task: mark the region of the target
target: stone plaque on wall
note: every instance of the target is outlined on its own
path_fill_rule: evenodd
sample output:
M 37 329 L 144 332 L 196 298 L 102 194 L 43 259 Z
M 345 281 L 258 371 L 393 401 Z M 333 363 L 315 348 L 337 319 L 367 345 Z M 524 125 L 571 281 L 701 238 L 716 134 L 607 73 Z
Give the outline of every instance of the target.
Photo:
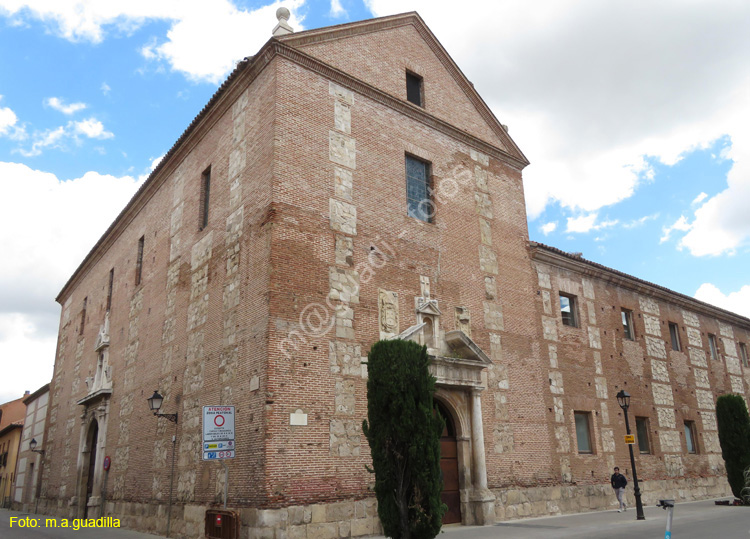
M 385 339 L 393 337 L 399 333 L 399 320 L 398 297 L 397 293 L 379 289 L 379 298 L 378 302 L 379 312 L 379 319 L 380 339 Z

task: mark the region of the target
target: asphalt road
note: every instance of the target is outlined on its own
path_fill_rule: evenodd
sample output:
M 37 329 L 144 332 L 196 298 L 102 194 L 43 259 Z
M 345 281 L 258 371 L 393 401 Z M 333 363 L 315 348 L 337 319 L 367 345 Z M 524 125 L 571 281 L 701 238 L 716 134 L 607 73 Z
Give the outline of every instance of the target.
M 605 539 L 664 538 L 666 511 L 652 506 L 645 508 L 646 521 L 637 521 L 634 507 L 623 513 L 608 511 L 553 517 L 508 521 L 485 527 L 446 526 L 438 539 L 548 539 L 556 538 Z M 716 506 L 712 500 L 679 504 L 675 507 L 672 533 L 673 539 L 729 539 L 750 538 L 750 507 Z M 128 539 L 154 539 L 158 536 L 121 529 L 110 528 L 82 529 L 77 531 L 72 528 L 45 528 L 43 516 L 0 510 L 0 539 L 63 539 L 86 538 Z M 39 526 L 35 528 L 10 526 L 10 517 L 26 517 L 39 518 Z

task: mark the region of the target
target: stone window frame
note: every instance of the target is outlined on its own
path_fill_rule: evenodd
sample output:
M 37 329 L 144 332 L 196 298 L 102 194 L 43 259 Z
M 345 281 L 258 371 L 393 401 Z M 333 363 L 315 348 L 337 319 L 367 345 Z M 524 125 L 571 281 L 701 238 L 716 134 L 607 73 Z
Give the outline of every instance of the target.
M 692 454 L 699 454 L 697 430 L 695 421 L 691 420 L 684 420 L 684 431 L 686 447 L 687 453 Z M 692 450 L 690 449 L 692 444 Z
M 573 414 L 574 418 L 574 423 L 576 435 L 576 445 L 577 453 L 587 455 L 595 453 L 594 439 L 592 435 L 592 414 L 590 411 L 574 410 Z M 581 438 L 578 427 L 579 425 L 579 418 L 583 419 L 581 425 L 585 425 L 585 434 L 588 444 L 588 450 L 582 449 L 580 442 Z
M 634 324 L 633 311 L 625 308 L 621 308 L 621 316 L 623 324 L 623 336 L 626 340 L 635 341 L 636 339 Z
M 635 416 L 636 434 L 638 441 L 638 449 L 640 454 L 652 454 L 652 448 L 650 430 L 650 418 L 643 416 Z M 639 429 L 639 425 L 643 425 L 643 432 L 644 436 L 641 436 L 641 429 Z M 645 444 L 640 443 L 644 440 Z
M 747 368 L 750 366 L 749 364 L 748 351 L 746 343 L 742 342 L 738 342 L 739 346 L 741 360 L 744 367 Z
M 87 311 L 87 307 L 88 297 L 86 296 L 83 300 L 82 306 L 80 323 L 79 332 L 79 336 L 82 336 L 84 333 Z
M 671 346 L 674 351 L 681 351 L 681 346 L 679 334 L 679 324 L 672 322 L 668 322 L 668 324 L 670 335 Z
M 559 292 L 560 313 L 563 325 L 576 328 L 580 327 L 578 311 L 578 299 L 576 295 L 563 292 Z M 565 311 L 563 305 L 562 298 L 567 298 L 569 306 L 569 311 Z
M 108 282 L 108 288 L 106 304 L 106 310 L 108 313 L 111 309 L 113 291 L 114 279 L 114 268 L 111 268 L 109 273 Z
M 135 287 L 141 285 L 142 279 L 143 257 L 144 253 L 145 235 L 139 238 L 138 243 L 136 264 Z
M 199 201 L 199 232 L 208 227 L 210 196 L 211 174 L 211 164 L 201 174 L 200 192 Z
M 405 152 L 405 171 L 406 189 L 407 215 L 420 221 L 431 224 L 434 223 L 434 216 L 436 212 L 436 207 L 432 197 L 432 163 L 429 161 L 408 152 Z M 409 174 L 409 160 L 423 164 L 425 169 L 425 176 L 424 180 L 426 197 L 418 201 L 410 197 L 409 188 L 410 177 Z M 420 216 L 419 207 L 423 201 L 427 201 L 431 213 Z M 417 211 L 413 212 L 410 209 L 410 203 L 417 202 Z
M 715 334 L 708 333 L 708 340 L 709 344 L 710 356 L 712 360 L 719 360 L 718 342 Z
M 424 100 L 424 78 L 420 75 L 412 71 L 407 69 L 405 77 L 407 96 L 407 101 L 424 109 L 425 98 Z M 418 97 L 414 92 L 414 86 L 418 86 Z

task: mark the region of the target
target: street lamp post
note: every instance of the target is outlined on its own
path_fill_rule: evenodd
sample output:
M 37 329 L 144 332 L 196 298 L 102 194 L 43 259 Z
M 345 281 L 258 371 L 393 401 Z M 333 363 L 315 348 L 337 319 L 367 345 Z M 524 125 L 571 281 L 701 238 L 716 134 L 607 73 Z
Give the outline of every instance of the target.
M 634 493 L 636 504 L 636 508 L 637 520 L 645 520 L 641 498 L 641 495 L 638 483 L 636 467 L 633 450 L 633 444 L 628 444 L 633 475 L 634 489 Z M 631 434 L 628 417 L 628 410 L 630 403 L 630 396 L 625 390 L 621 390 L 616 396 L 619 406 L 623 409 L 627 435 Z
M 165 414 L 159 413 L 159 411 L 163 402 L 163 398 L 156 390 L 153 395 L 147 399 L 150 409 L 155 416 L 166 418 L 176 424 L 178 423 L 178 414 Z M 172 501 L 175 455 L 176 435 L 172 435 L 172 453 L 170 479 L 169 494 L 168 507 L 166 536 L 169 537 L 170 533 L 171 517 Z

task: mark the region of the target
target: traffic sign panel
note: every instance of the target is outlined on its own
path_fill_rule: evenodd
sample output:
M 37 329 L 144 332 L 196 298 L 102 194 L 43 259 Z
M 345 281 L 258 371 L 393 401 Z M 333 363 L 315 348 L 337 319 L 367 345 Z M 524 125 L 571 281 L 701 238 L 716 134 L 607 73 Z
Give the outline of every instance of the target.
M 635 444 L 635 436 L 631 434 L 626 434 L 625 437 L 625 443 L 630 445 Z
M 203 442 L 234 441 L 235 435 L 235 406 L 203 406 Z
M 226 459 L 235 458 L 235 450 L 226 450 L 224 451 L 203 451 L 203 460 L 219 460 Z

